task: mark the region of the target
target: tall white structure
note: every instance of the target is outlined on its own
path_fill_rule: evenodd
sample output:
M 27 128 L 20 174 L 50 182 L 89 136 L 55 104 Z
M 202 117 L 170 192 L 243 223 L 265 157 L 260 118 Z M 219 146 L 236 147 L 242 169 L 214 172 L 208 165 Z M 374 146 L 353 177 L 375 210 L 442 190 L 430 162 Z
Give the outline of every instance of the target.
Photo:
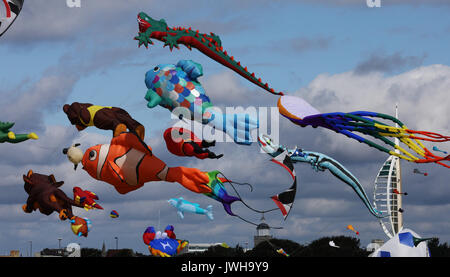
M 374 193 L 374 205 L 376 209 L 389 216 L 379 220 L 382 228 L 386 235 L 390 238 L 394 237 L 403 227 L 402 206 L 402 194 L 401 176 L 400 159 L 396 156 L 390 155 L 381 168 L 375 180 Z M 396 145 L 400 145 L 398 139 L 395 139 Z M 396 106 L 396 118 L 398 118 L 397 104 Z M 398 153 L 399 153 L 399 150 L 394 150 Z

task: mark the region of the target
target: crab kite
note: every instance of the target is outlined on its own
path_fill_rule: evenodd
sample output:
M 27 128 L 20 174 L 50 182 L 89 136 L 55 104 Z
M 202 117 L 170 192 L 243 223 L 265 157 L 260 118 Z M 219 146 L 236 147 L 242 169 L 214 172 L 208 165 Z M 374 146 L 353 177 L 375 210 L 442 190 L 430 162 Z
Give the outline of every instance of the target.
M 144 44 L 148 49 L 148 44 L 153 44 L 152 38 L 164 42 L 164 47 L 168 45 L 171 51 L 175 47 L 179 49 L 179 44 L 183 44 L 189 49 L 196 48 L 205 55 L 212 59 L 233 70 L 241 76 L 272 94 L 279 95 L 283 95 L 283 92 L 275 92 L 274 89 L 269 87 L 267 83 L 262 83 L 261 78 L 257 78 L 254 73 L 250 73 L 247 69 L 247 67 L 242 66 L 239 61 L 236 61 L 234 57 L 228 55 L 227 51 L 224 51 L 219 37 L 211 32 L 210 35 L 199 33 L 199 31 L 194 31 L 189 28 L 184 28 L 180 27 L 176 28 L 169 28 L 164 19 L 158 21 L 152 18 L 143 12 L 140 12 L 137 17 L 139 29 L 139 33 L 134 39 L 139 41 L 139 47 Z
M 444 161 L 450 161 L 450 155 L 443 157 L 435 155 L 424 146 L 421 141 L 442 142 L 450 141 L 450 136 L 446 136 L 435 133 L 408 129 L 403 123 L 396 118 L 389 115 L 373 112 L 363 111 L 359 111 L 347 113 L 338 112 L 332 113 L 320 113 L 308 103 L 300 98 L 292 96 L 281 96 L 278 101 L 279 112 L 285 117 L 294 123 L 302 127 L 311 126 L 315 128 L 320 126 L 344 135 L 366 144 L 379 150 L 411 162 L 420 163 L 427 163 L 434 162 L 448 168 L 450 168 Z M 395 150 L 391 150 L 368 139 L 356 134 L 357 132 L 374 138 L 380 140 Z M 400 127 L 391 126 L 372 118 L 377 118 L 393 122 Z M 398 141 L 407 146 L 413 153 L 407 152 L 409 151 L 388 138 L 398 139 Z
M 159 231 L 155 232 L 154 226 L 147 227 L 143 234 L 143 240 L 146 245 L 148 245 L 149 250 L 152 255 L 158 257 L 171 257 L 177 254 L 188 245 L 188 241 L 184 240 L 177 239 L 175 233 L 173 232 L 174 228 L 172 225 L 168 225 L 163 232 Z
M 310 164 L 315 171 L 324 171 L 328 169 L 330 173 L 351 187 L 362 201 L 372 215 L 373 215 L 379 218 L 385 217 L 371 205 L 363 187 L 358 180 L 353 174 L 337 161 L 334 159 L 321 153 L 302 150 L 303 149 L 288 149 L 281 145 L 277 145 L 268 135 L 260 134 L 258 138 L 258 141 L 262 149 L 268 154 L 273 157 L 279 156 L 282 153 L 287 153 L 288 156 L 293 163 L 297 163 L 298 162 Z
M 10 130 L 14 125 L 14 123 L 10 122 L 1 122 L 0 120 L 0 143 L 8 142 L 11 143 L 17 143 L 25 141 L 29 139 L 38 139 L 38 137 L 35 133 L 21 134 L 16 134 Z
M 148 101 L 147 108 L 153 108 L 159 105 L 169 110 L 180 118 L 187 118 L 205 124 L 209 124 L 213 127 L 226 133 L 232 137 L 237 144 L 251 144 L 250 131 L 258 127 L 258 120 L 248 113 L 238 113 L 228 114 L 213 106 L 204 89 L 197 78 L 203 75 L 202 66 L 194 61 L 188 60 L 181 60 L 176 64 L 160 64 L 148 71 L 145 76 L 145 83 L 148 89 L 144 98 Z

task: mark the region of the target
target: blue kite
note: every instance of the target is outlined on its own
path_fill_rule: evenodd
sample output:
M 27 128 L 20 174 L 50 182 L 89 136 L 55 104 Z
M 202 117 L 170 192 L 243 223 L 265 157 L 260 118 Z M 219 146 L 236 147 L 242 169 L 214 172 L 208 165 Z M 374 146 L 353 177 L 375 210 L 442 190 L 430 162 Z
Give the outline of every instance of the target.
M 179 218 L 184 219 L 184 212 L 187 212 L 206 215 L 210 220 L 213 220 L 212 205 L 208 205 L 205 209 L 201 208 L 199 204 L 197 203 L 193 203 L 186 200 L 181 197 L 177 198 L 172 198 L 168 200 L 169 203 L 177 209 L 177 214 L 181 217 Z
M 201 65 L 191 60 L 181 60 L 176 64 L 160 64 L 145 73 L 145 83 L 148 89 L 144 98 L 148 101 L 147 108 L 153 108 L 159 105 L 169 110 L 175 114 L 180 118 L 186 118 L 190 120 L 194 120 L 203 124 L 208 124 L 216 129 L 224 132 L 231 136 L 237 144 L 250 145 L 251 141 L 250 133 L 252 129 L 258 128 L 258 120 L 248 113 L 224 113 L 212 104 L 198 78 L 203 75 L 203 70 Z

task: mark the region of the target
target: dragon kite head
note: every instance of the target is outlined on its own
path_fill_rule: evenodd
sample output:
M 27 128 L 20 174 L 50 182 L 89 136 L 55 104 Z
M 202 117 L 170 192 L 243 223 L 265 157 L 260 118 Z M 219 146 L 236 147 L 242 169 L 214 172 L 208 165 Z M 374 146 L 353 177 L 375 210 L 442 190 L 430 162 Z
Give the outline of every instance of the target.
M 160 21 L 155 20 L 143 12 L 140 12 L 137 17 L 137 19 L 139 27 L 139 32 L 143 33 L 147 31 L 151 26 L 153 28 L 151 29 L 164 30 L 164 32 L 167 28 L 167 24 L 164 19 L 158 20 Z
M 258 137 L 258 142 L 262 150 L 266 153 L 272 156 L 276 156 L 276 154 L 278 151 L 280 147 L 280 146 L 273 141 L 268 135 L 264 134 L 260 134 Z

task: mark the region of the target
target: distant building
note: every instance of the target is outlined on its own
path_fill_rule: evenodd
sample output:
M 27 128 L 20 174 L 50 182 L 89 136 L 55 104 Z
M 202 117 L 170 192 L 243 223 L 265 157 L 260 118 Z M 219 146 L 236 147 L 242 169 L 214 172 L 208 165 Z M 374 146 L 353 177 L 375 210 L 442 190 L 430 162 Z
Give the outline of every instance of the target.
M 52 249 L 46 248 L 41 251 L 37 253 L 35 253 L 35 257 L 64 257 L 64 250 L 62 249 Z
M 106 257 L 134 257 L 136 256 L 133 250 L 131 249 L 111 249 L 106 251 Z
M 203 252 L 207 250 L 210 247 L 221 245 L 223 245 L 223 243 L 219 243 L 189 243 L 185 249 L 184 248 L 180 254 L 184 253 Z
M 19 250 L 10 250 L 10 255 L 0 255 L 0 257 L 20 257 L 20 253 Z
M 101 257 L 102 255 L 102 257 L 106 257 L 106 248 L 105 243 L 103 240 L 102 251 Z
M 366 250 L 369 252 L 373 252 L 377 250 L 379 248 L 384 244 L 384 240 L 380 239 L 374 239 L 366 246 Z
M 256 231 L 257 233 L 255 237 L 254 235 L 254 247 L 256 247 L 261 242 L 269 240 L 273 238 L 271 234 L 270 233 L 270 226 L 264 222 L 264 216 L 261 220 L 263 221 L 256 227 Z

